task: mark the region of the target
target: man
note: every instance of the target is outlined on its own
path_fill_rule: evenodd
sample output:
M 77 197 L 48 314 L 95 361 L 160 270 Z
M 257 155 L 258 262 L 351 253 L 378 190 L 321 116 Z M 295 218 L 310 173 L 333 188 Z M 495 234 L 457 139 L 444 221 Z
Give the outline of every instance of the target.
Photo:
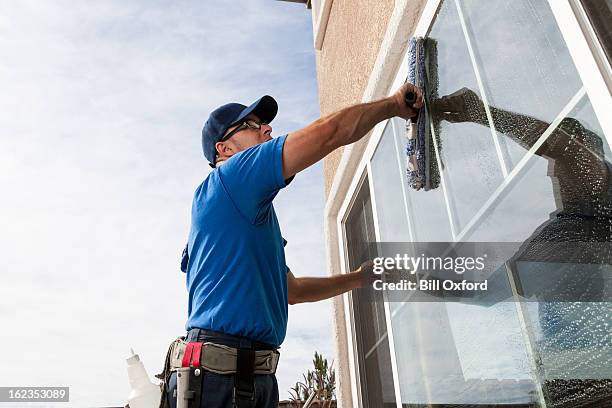
M 220 367 L 204 370 L 201 386 L 201 408 L 234 407 L 276 407 L 278 403 L 278 388 L 274 372 L 277 360 L 276 350 L 284 340 L 287 324 L 288 304 L 317 301 L 335 296 L 361 286 L 363 275 L 371 273 L 371 267 L 364 265 L 352 273 L 322 278 L 295 277 L 286 265 L 283 240 L 272 202 L 278 191 L 290 183 L 295 174 L 314 164 L 336 149 L 362 139 L 377 123 L 395 116 L 410 118 L 423 103 L 421 91 L 411 84 L 405 84 L 392 96 L 373 102 L 348 107 L 318 120 L 301 130 L 273 139 L 270 123 L 276 115 L 278 107 L 273 97 L 264 96 L 249 106 L 233 103 L 223 105 L 211 113 L 202 130 L 202 143 L 204 154 L 214 169 L 197 189 L 193 200 L 191 230 L 182 265 L 187 274 L 188 302 L 187 341 L 196 343 L 207 342 L 229 347 L 232 372 L 223 374 Z M 175 407 L 176 375 L 172 374 L 169 383 L 170 406 Z M 413 108 L 406 105 L 405 95 L 410 90 L 418 96 Z M 212 360 L 220 360 L 227 349 L 220 347 Z M 272 367 L 263 368 L 263 361 L 271 362 Z M 190 356 L 183 363 L 195 365 Z

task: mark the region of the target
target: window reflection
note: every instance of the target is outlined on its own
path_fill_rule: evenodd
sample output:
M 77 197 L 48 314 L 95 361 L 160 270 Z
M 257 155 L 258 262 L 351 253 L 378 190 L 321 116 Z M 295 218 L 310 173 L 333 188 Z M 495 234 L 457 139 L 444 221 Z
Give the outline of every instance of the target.
M 472 0 L 459 2 L 477 61 L 488 101 L 491 105 L 502 106 L 516 112 L 526 112 L 547 122 L 551 123 L 582 85 L 578 73 L 573 63 L 548 2 L 540 0 L 518 0 L 506 1 Z M 509 162 L 509 170 L 518 163 L 526 151 L 511 139 L 500 138 L 505 160 Z M 495 127 L 521 126 L 524 123 L 497 123 L 504 118 L 494 118 Z M 476 90 L 469 83 L 461 85 Z M 518 127 L 514 132 L 519 134 L 523 130 Z
M 543 391 L 549 403 L 555 403 L 567 398 L 575 404 L 590 403 L 612 396 L 612 338 L 609 327 L 612 316 L 610 293 L 612 254 L 609 247 L 612 240 L 612 167 L 606 155 L 609 150 L 602 137 L 572 116 L 565 117 L 546 139 L 540 139 L 551 124 L 534 117 L 490 106 L 498 130 L 528 151 L 539 141 L 542 145 L 535 150 L 536 156 L 546 161 L 549 188 L 539 191 L 528 188 L 531 183 L 543 184 L 542 176 L 532 181 L 531 165 L 517 182 L 535 194 L 531 197 L 522 195 L 512 200 L 505 197 L 503 207 L 508 208 L 510 202 L 514 204 L 514 211 L 510 217 L 497 211 L 495 220 L 481 223 L 502 231 L 504 226 L 522 222 L 520 209 L 527 207 L 547 190 L 549 196 L 545 197 L 553 209 L 547 216 L 539 219 L 539 223 L 528 237 L 504 237 L 525 240 L 510 265 L 519 294 L 538 301 L 536 311 L 531 304 L 525 309 L 532 309 L 527 324 L 533 338 L 539 373 L 544 380 Z M 474 91 L 464 88 L 436 101 L 435 106 L 441 118 L 453 123 L 467 121 L 488 125 L 479 111 L 481 103 Z M 590 105 L 586 99 L 571 114 L 576 117 L 582 111 L 590 111 Z M 469 236 L 478 238 L 482 232 L 477 229 Z M 575 391 L 571 396 L 563 388 L 571 386 Z

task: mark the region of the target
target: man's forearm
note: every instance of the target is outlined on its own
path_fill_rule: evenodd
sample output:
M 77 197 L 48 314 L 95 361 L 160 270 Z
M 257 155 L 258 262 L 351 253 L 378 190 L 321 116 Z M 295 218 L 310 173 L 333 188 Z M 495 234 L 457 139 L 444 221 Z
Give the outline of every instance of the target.
M 324 128 L 329 129 L 329 137 L 335 148 L 349 144 L 358 141 L 364 136 L 378 123 L 398 115 L 399 111 L 397 103 L 391 98 L 385 98 L 374 102 L 354 105 L 340 110 L 322 118 L 321 121 Z
M 373 102 L 354 105 L 337 111 L 317 120 L 304 128 L 289 134 L 283 146 L 283 175 L 286 179 L 307 168 L 320 160 L 339 147 L 353 143 L 364 137 L 376 124 L 396 116 L 406 118 L 413 117 L 423 103 L 422 92 L 412 84 L 406 83 L 394 94 L 386 98 Z M 409 91 L 417 94 L 417 100 L 411 107 L 405 101 L 405 96 Z
M 336 275 L 328 277 L 306 277 L 296 278 L 297 288 L 296 296 L 292 303 L 296 303 L 313 302 L 333 297 L 351 290 L 360 286 L 361 274 L 353 272 L 352 273 Z

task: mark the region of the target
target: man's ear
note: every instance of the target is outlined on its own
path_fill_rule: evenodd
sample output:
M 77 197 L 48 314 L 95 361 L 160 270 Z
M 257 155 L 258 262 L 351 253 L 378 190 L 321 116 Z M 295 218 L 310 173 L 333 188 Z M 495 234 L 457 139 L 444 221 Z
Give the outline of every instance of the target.
M 218 155 L 222 157 L 231 157 L 234 153 L 232 148 L 225 142 L 218 142 L 214 145 Z

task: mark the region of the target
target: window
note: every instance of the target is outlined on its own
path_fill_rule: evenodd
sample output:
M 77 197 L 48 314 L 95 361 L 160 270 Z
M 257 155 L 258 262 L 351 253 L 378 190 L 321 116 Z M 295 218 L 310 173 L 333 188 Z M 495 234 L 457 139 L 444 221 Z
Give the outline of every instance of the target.
M 506 300 L 530 293 L 534 298 L 529 302 L 415 302 L 365 303 L 358 292 L 352 298 L 360 388 L 364 407 L 392 405 L 399 400 L 403 407 L 486 406 L 596 406 L 612 398 L 612 335 L 609 329 L 612 306 L 612 156 L 607 136 L 595 113 L 601 111 L 601 97 L 592 97 L 573 62 L 548 0 L 471 0 L 441 0 L 429 27 L 416 35 L 427 35 L 437 41 L 438 94 L 463 98 L 467 107 L 463 118 L 450 118 L 429 101 L 439 143 L 434 154 L 441 170 L 441 187 L 427 191 L 409 189 L 405 175 L 405 122 L 394 118 L 372 138 L 361 168 L 365 175 L 345 218 L 345 239 L 351 270 L 376 253 L 367 241 L 477 241 L 522 243 L 518 258 L 495 273 L 495 279 Z M 579 250 L 546 254 L 536 251 L 538 243 L 551 241 L 574 242 Z M 597 6 L 600 13 L 609 11 L 609 2 L 582 1 L 591 19 Z M 551 301 L 551 282 L 559 293 L 571 294 L 569 300 Z M 598 36 L 609 32 L 593 20 Z M 405 70 L 398 73 L 396 81 L 406 77 Z
M 361 392 L 362 407 L 367 408 L 395 407 L 395 400 L 390 359 L 390 352 L 385 317 L 385 312 L 380 299 L 373 300 L 360 291 L 356 290 L 351 293 L 352 316 L 358 360 L 359 380 Z M 370 193 L 366 176 L 358 189 L 356 197 L 348 213 L 345 223 L 345 237 L 348 266 L 350 270 L 356 270 L 363 262 L 375 258 L 376 254 L 371 243 L 376 241 Z

